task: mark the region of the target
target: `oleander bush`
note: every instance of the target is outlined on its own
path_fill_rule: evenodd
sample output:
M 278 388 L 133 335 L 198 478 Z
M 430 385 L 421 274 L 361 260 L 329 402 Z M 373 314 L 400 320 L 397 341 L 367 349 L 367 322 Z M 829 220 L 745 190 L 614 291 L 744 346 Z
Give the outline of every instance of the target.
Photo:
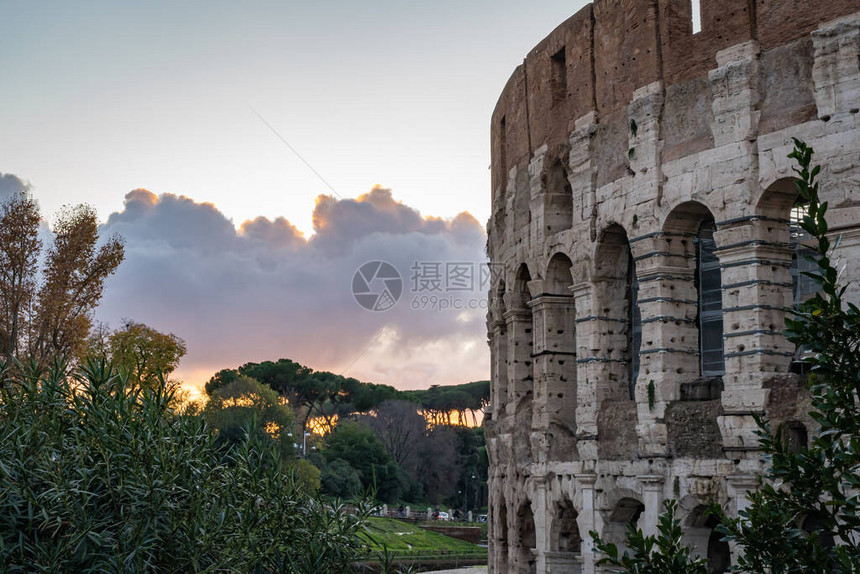
M 0 572 L 278 572 L 317 573 L 347 571 L 365 545 L 358 536 L 363 527 L 364 513 L 348 514 L 341 507 L 308 494 L 305 481 L 292 472 L 275 445 L 252 432 L 230 448 L 220 445 L 200 416 L 183 412 L 174 388 L 165 383 L 144 387 L 106 363 L 90 361 L 68 373 L 61 363 L 48 370 L 18 363 L 0 366 Z

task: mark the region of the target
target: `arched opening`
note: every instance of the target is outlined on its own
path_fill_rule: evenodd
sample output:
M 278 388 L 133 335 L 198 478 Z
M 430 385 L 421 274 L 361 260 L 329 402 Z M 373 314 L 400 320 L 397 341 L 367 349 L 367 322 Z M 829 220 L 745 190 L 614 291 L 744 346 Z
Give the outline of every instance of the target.
M 571 501 L 564 500 L 557 505 L 556 512 L 553 522 L 550 543 L 550 550 L 559 552 L 580 553 L 582 540 L 577 521 L 578 515 Z
M 518 512 L 518 517 L 519 546 L 517 556 L 518 565 L 517 572 L 526 573 L 532 573 L 536 572 L 536 562 L 533 550 L 536 546 L 536 532 L 533 514 L 529 503 L 525 502 L 520 508 Z
M 528 304 L 531 300 L 531 296 L 529 291 L 528 284 L 531 280 L 531 275 L 527 265 L 523 263 L 518 269 L 516 277 L 515 293 L 518 296 L 517 301 L 520 309 L 529 309 Z
M 725 373 L 723 337 L 723 319 L 721 273 L 719 260 L 716 256 L 716 246 L 714 238 L 716 226 L 712 217 L 701 222 L 695 239 L 696 249 L 696 284 L 698 299 L 698 315 L 697 319 L 700 363 L 700 373 L 702 377 L 719 377 Z
M 776 272 L 769 278 L 775 291 L 772 301 L 767 302 L 776 307 L 766 324 L 783 325 L 786 312 L 779 310 L 779 306 L 796 307 L 820 291 L 820 284 L 805 273 L 817 271 L 817 263 L 818 255 L 815 241 L 802 228 L 801 223 L 808 212 L 807 207 L 808 201 L 798 195 L 795 178 L 783 178 L 774 182 L 765 189 L 756 207 L 756 211 L 765 221 L 763 234 L 771 245 L 773 251 L 777 253 L 781 252 L 783 258 L 782 265 L 774 268 Z M 809 351 L 805 347 L 794 348 L 787 341 L 785 347 L 778 350 L 793 354 L 790 362 L 789 371 L 804 374 L 808 366 L 802 361 Z M 785 274 L 787 266 L 790 277 Z M 789 279 L 791 287 L 787 287 Z M 775 259 L 773 253 L 770 258 Z
M 601 319 L 601 337 L 605 340 L 600 346 L 604 355 L 599 359 L 607 365 L 608 386 L 606 399 L 618 400 L 635 398 L 635 384 L 639 369 L 642 326 L 638 303 L 639 284 L 636 277 L 635 264 L 626 232 L 620 225 L 612 224 L 602 233 L 595 254 L 595 268 L 594 279 L 597 309 L 595 314 Z
M 818 272 L 817 263 L 820 257 L 814 239 L 800 225 L 808 214 L 808 201 L 798 196 L 795 200 L 790 211 L 789 224 L 789 233 L 791 252 L 792 306 L 797 309 L 802 303 L 811 298 L 821 289 L 821 283 L 808 274 Z M 809 353 L 809 348 L 802 346 L 796 349 L 790 367 L 791 372 L 806 374 L 810 367 L 804 360 Z
M 561 159 L 555 159 L 549 169 L 546 176 L 546 194 L 544 216 L 547 236 L 572 228 L 573 208 L 572 188 L 568 178 L 568 174 Z
M 804 424 L 798 421 L 793 421 L 783 424 L 783 439 L 790 452 L 796 454 L 803 450 L 808 448 L 809 442 L 808 432 Z
M 831 518 L 824 511 L 820 511 L 810 513 L 804 517 L 801 523 L 801 529 L 808 534 L 817 538 L 817 543 L 820 548 L 831 549 L 835 547 L 834 530 L 834 526 Z
M 715 517 L 708 515 L 706 505 L 699 505 L 692 510 L 684 522 L 684 538 L 683 542 L 692 548 L 694 554 L 708 560 L 708 568 L 709 574 L 719 574 L 729 571 L 731 556 L 729 544 L 722 540 L 722 535 L 714 529 L 719 522 Z
M 496 557 L 496 572 L 507 572 L 509 547 L 508 532 L 509 528 L 507 510 L 507 504 L 503 495 L 499 499 L 498 507 L 494 509 L 498 516 L 498 518 L 495 523 Z
M 619 555 L 630 548 L 626 545 L 626 536 L 628 529 L 628 525 L 638 526 L 639 519 L 645 509 L 644 503 L 636 499 L 628 497 L 624 497 L 618 501 L 609 516 L 604 529 L 603 539 L 608 542 L 613 543 L 618 547 Z

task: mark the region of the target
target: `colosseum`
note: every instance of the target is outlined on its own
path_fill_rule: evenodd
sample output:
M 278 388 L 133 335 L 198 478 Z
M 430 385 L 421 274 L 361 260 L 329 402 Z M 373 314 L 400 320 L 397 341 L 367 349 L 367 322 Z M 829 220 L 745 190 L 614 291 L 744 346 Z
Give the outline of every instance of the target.
M 488 327 L 492 358 L 492 398 L 484 419 L 490 459 L 490 573 L 599 573 L 589 530 L 619 544 L 629 521 L 652 533 L 664 499 L 676 499 L 689 546 L 710 560 L 711 572 L 726 572 L 734 551 L 714 533 L 704 508 L 715 501 L 734 514 L 745 506 L 745 492 L 755 488 L 766 463 L 757 447 L 755 414 L 762 414 L 785 427 L 799 445 L 813 433 L 800 353 L 781 335 L 787 308 L 817 289 L 800 271 L 809 264 L 803 234 L 793 222 L 804 209 L 794 190 L 789 154 L 794 136 L 814 146 L 832 235 L 841 237 L 835 251 L 852 300 L 860 300 L 860 8 L 857 0 L 597 0 L 566 20 L 529 53 L 507 82 L 492 117 L 492 214 L 488 226 L 488 251 L 494 269 L 500 270 L 491 290 Z

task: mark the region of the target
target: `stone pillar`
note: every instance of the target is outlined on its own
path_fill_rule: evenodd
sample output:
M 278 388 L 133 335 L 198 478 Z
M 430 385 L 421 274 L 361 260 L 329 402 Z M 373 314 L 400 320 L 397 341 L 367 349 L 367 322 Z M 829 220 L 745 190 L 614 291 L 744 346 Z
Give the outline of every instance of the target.
M 537 476 L 532 479 L 534 482 L 534 496 L 532 502 L 532 509 L 535 526 L 536 545 L 534 551 L 536 558 L 536 570 L 537 574 L 544 574 L 547 572 L 546 561 L 546 556 L 549 549 L 549 539 L 551 528 L 550 522 L 552 515 L 547 507 L 548 503 L 547 488 L 547 480 L 545 476 Z
M 663 509 L 663 497 L 664 475 L 641 475 L 636 478 L 642 486 L 643 498 L 643 502 L 645 509 L 641 520 L 642 530 L 645 535 L 655 535 L 657 531 L 658 518 Z
M 595 339 L 598 335 L 600 327 L 598 315 L 594 313 L 593 286 L 590 282 L 582 282 L 571 287 L 576 312 L 577 400 L 576 414 L 577 436 L 577 446 L 580 458 L 584 460 L 597 460 L 597 441 L 598 437 L 597 420 L 599 405 L 596 383 L 599 377 L 599 362 L 595 357 Z
M 530 302 L 534 320 L 534 343 L 533 354 L 535 378 L 532 427 L 543 433 L 553 432 L 553 444 L 547 444 L 547 451 L 541 452 L 536 461 L 556 460 L 575 447 L 577 378 L 576 367 L 575 312 L 572 296 L 541 295 Z
M 846 300 L 860 306 L 860 265 L 849 263 L 860 260 L 860 207 L 854 206 L 845 208 L 828 210 L 827 217 L 831 231 L 828 235 L 832 246 L 831 260 L 839 271 L 841 283 L 848 287 L 844 296 Z
M 680 382 L 697 379 L 699 375 L 696 289 L 694 283 L 695 268 L 687 265 L 684 253 L 677 251 L 681 241 L 686 241 L 691 250 L 692 236 L 664 234 L 649 241 L 649 246 L 636 246 L 641 250 L 647 250 L 652 253 L 665 252 L 671 247 L 678 255 L 654 257 L 641 261 L 637 268 L 639 283 L 638 301 L 642 320 L 642 342 L 640 352 L 640 370 L 635 392 L 638 414 L 637 434 L 639 438 L 639 452 L 646 455 L 662 456 L 666 454 L 667 430 L 663 422 L 666 404 L 680 399 Z
M 726 513 L 733 518 L 739 516 L 739 512 L 749 507 L 749 502 L 746 497 L 747 492 L 754 491 L 759 488 L 759 480 L 757 475 L 745 474 L 727 475 L 727 493 L 729 501 L 729 507 Z M 735 542 L 729 542 L 732 559 L 732 564 L 736 564 L 740 550 Z
M 575 474 L 576 484 L 581 494 L 581 509 L 578 516 L 578 523 L 580 534 L 582 538 L 582 574 L 595 574 L 595 564 L 594 545 L 589 532 L 598 529 L 596 522 L 594 485 L 598 475 L 590 473 Z
M 507 325 L 505 321 L 492 321 L 490 325 L 491 365 L 491 401 L 492 415 L 495 420 L 504 413 L 508 400 L 508 367 L 507 346 L 508 342 Z
M 507 421 L 506 428 L 510 428 L 511 437 L 510 441 L 511 455 L 508 460 L 517 464 L 527 464 L 533 460 L 533 448 L 531 443 L 532 417 L 532 407 L 534 384 L 534 368 L 532 355 L 533 347 L 533 331 L 532 312 L 527 309 L 514 309 L 505 313 L 508 336 L 508 404 L 505 415 L 512 420 Z
M 723 414 L 718 418 L 726 450 L 743 451 L 758 449 L 757 427 L 752 415 L 764 413 L 768 394 L 767 381 L 788 372 L 795 347 L 783 336 L 785 308 L 792 306 L 791 249 L 788 244 L 788 227 L 787 223 L 758 220 L 723 226 L 715 235 L 721 270 L 722 290 L 725 372 L 723 377 L 724 389 L 722 393 Z M 774 228 L 782 233 L 775 234 Z
M 569 141 L 570 149 L 569 156 L 570 180 L 573 197 L 573 213 L 575 218 L 587 219 L 590 233 L 590 240 L 596 240 L 596 194 L 594 172 L 592 164 L 594 135 L 597 130 L 597 115 L 595 111 L 591 111 L 575 121 L 575 130 L 570 134 Z
M 827 23 L 812 33 L 814 52 L 814 63 L 812 73 L 814 84 L 814 92 L 819 118 L 829 121 L 848 121 L 846 114 L 851 114 L 851 110 L 856 110 L 860 101 L 860 32 L 860 18 L 850 17 Z
M 508 364 L 508 405 L 513 407 L 513 414 L 518 411 L 520 402 L 528 395 L 533 394 L 533 365 L 532 361 L 533 345 L 533 331 L 532 312 L 527 309 L 514 309 L 506 312 L 504 316 L 507 326 L 508 341 L 507 346 L 509 359 Z

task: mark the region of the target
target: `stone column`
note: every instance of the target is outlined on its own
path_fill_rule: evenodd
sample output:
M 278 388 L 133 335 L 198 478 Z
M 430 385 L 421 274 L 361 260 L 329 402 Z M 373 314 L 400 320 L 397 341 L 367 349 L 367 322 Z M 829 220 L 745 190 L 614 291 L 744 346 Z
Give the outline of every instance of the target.
M 595 358 L 595 340 L 600 328 L 598 315 L 594 313 L 593 286 L 589 281 L 574 285 L 570 288 L 573 295 L 576 314 L 577 397 L 576 401 L 577 447 L 581 460 L 597 460 L 597 441 L 598 437 L 597 420 L 599 405 L 596 385 L 599 375 L 600 364 Z
M 527 309 L 514 309 L 504 314 L 507 323 L 508 343 L 508 402 L 505 427 L 510 434 L 511 455 L 508 461 L 518 465 L 529 464 L 533 459 L 531 440 L 532 420 L 532 403 L 534 386 L 533 345 L 533 331 L 532 312 Z
M 536 544 L 534 551 L 536 558 L 536 570 L 537 574 L 544 574 L 547 572 L 546 561 L 546 554 L 549 550 L 550 521 L 552 514 L 548 511 L 547 480 L 545 476 L 536 476 L 531 479 L 534 481 L 534 496 L 531 503 L 535 527 L 535 532 Z
M 553 445 L 543 441 L 546 446 L 537 458 L 538 463 L 556 459 L 575 447 L 574 436 L 576 432 L 576 400 L 577 386 L 574 311 L 573 296 L 542 295 L 529 302 L 533 313 L 534 335 L 533 357 L 535 378 L 532 427 L 542 433 L 553 432 Z
M 581 509 L 578 516 L 578 523 L 582 544 L 582 574 L 595 574 L 595 563 L 594 546 L 589 532 L 598 529 L 596 522 L 594 485 L 597 478 L 596 474 L 589 473 L 575 474 L 576 484 L 581 494 Z
M 814 92 L 819 118 L 835 122 L 849 121 L 848 115 L 857 108 L 860 101 L 860 43 L 860 17 L 842 19 L 825 24 L 812 33 L 814 52 L 814 63 L 812 73 Z
M 747 492 L 754 491 L 759 488 L 758 475 L 746 474 L 727 475 L 727 493 L 729 501 L 729 507 L 726 512 L 732 517 L 739 517 L 739 512 L 749 507 L 749 502 L 746 497 Z M 732 559 L 732 564 L 736 564 L 740 550 L 735 542 L 729 542 Z
M 636 478 L 642 484 L 643 500 L 645 507 L 641 522 L 643 534 L 648 535 L 656 535 L 659 514 L 662 512 L 664 477 L 663 475 L 641 475 Z
M 507 325 L 505 321 L 493 321 L 489 324 L 491 340 L 491 405 L 493 418 L 497 418 L 505 411 L 508 400 L 508 367 L 507 346 L 508 342 Z
M 699 375 L 696 290 L 694 284 L 695 267 L 678 265 L 686 261 L 682 253 L 668 257 L 657 257 L 643 261 L 637 267 L 639 282 L 639 306 L 642 319 L 642 342 L 640 352 L 640 368 L 635 395 L 638 413 L 637 433 L 639 438 L 639 452 L 645 455 L 666 455 L 667 429 L 663 421 L 666 405 L 680 398 L 680 382 L 697 379 Z M 670 238 L 677 245 L 682 240 L 693 241 L 679 234 L 666 235 L 651 240 L 653 252 L 664 251 Z
M 514 414 L 518 409 L 519 404 L 525 397 L 533 392 L 533 365 L 532 361 L 533 345 L 533 331 L 532 312 L 527 309 L 513 309 L 505 313 L 504 317 L 507 324 L 508 341 L 507 345 L 509 360 L 507 365 L 508 369 L 508 398 L 509 410 L 512 405 Z
M 767 381 L 788 372 L 795 347 L 781 334 L 784 328 L 785 308 L 792 306 L 791 249 L 788 243 L 788 224 L 781 222 L 755 220 L 722 227 L 715 235 L 721 268 L 725 370 L 722 395 L 723 413 L 719 418 L 725 449 L 737 451 L 756 450 L 758 446 L 757 427 L 752 415 L 764 413 L 768 394 Z M 771 237 L 776 226 L 783 233 Z

